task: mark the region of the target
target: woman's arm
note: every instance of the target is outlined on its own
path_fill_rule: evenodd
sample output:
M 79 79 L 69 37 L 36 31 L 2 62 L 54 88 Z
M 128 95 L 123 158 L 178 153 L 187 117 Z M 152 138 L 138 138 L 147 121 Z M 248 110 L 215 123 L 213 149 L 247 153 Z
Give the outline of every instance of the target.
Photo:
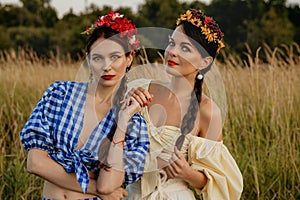
M 222 121 L 221 112 L 217 105 L 210 99 L 206 98 L 201 102 L 200 109 L 200 118 L 198 128 L 199 132 L 199 136 L 208 139 L 216 141 L 220 141 L 222 138 Z M 202 172 L 191 168 L 189 164 L 186 160 L 181 154 L 179 150 L 175 146 L 174 152 L 170 160 L 170 165 L 165 168 L 165 172 L 166 171 L 169 178 L 178 178 L 182 179 L 190 185 L 194 187 L 199 189 L 204 187 L 207 183 L 207 179 L 206 175 Z
M 67 173 L 62 166 L 53 160 L 49 157 L 48 156 L 48 152 L 43 150 L 32 148 L 34 149 L 30 149 L 28 154 L 27 161 L 27 171 L 32 174 L 34 174 L 60 187 L 70 190 L 78 192 L 82 192 L 82 190 L 78 181 L 77 181 L 75 173 Z M 97 195 L 96 186 L 96 182 L 94 179 L 90 179 L 89 185 L 88 188 L 87 193 L 99 196 L 99 192 Z
M 126 132 L 128 123 L 131 118 L 140 108 L 139 104 L 133 97 L 128 97 L 128 99 L 124 101 L 122 106 L 118 114 L 119 115 L 117 124 L 117 128 L 111 143 L 107 158 L 107 162 L 111 167 L 109 168 L 105 167 L 101 169 L 97 180 L 97 190 L 102 194 L 109 194 L 117 188 L 121 186 L 124 180 L 124 176 L 125 174 L 124 169 L 123 154 L 123 150 L 125 139 Z
M 74 191 L 78 192 L 82 192 L 80 185 L 77 180 L 75 173 L 67 173 L 62 166 L 53 160 L 48 156 L 48 152 L 43 150 L 33 148 L 29 151 L 27 159 L 27 171 L 32 174 L 34 174 L 60 187 L 65 189 Z M 122 188 L 117 188 L 110 194 L 105 195 L 97 193 L 96 186 L 96 179 L 90 179 L 88 187 L 87 193 L 90 194 L 101 197 L 103 199 L 120 199 L 120 197 L 127 196 L 127 192 Z
M 123 152 L 123 148 L 125 135 L 125 131 L 119 128 L 117 128 L 113 141 L 108 152 L 107 161 L 111 166 L 110 168 L 106 167 L 101 168 L 97 181 L 97 190 L 102 194 L 106 194 L 110 193 L 122 185 L 124 179 L 124 175 Z
M 202 172 L 192 169 L 189 164 L 177 148 L 176 146 L 170 160 L 170 164 L 166 167 L 163 169 L 166 171 L 168 178 L 178 178 L 183 180 L 186 182 L 190 185 L 196 188 L 202 188 L 206 185 L 207 179 L 207 177 Z

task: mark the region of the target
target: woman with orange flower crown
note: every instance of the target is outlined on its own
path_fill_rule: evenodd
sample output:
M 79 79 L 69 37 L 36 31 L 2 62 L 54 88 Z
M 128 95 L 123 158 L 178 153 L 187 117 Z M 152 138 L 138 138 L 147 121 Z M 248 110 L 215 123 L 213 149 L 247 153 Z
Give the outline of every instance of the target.
M 169 83 L 155 80 L 139 79 L 130 83 L 131 90 L 127 95 L 135 98 L 141 106 L 145 105 L 140 112 L 144 117 L 148 125 L 150 143 L 149 152 L 146 159 L 145 170 L 141 180 L 127 186 L 127 190 L 129 194 L 128 199 L 145 199 L 149 200 L 164 199 L 172 200 L 195 199 L 195 192 L 204 199 L 215 200 L 235 200 L 240 198 L 243 187 L 242 175 L 235 161 L 222 141 L 222 122 L 221 111 L 217 104 L 202 92 L 202 87 L 205 73 L 209 71 L 218 52 L 224 46 L 221 40 L 223 35 L 217 23 L 210 17 L 206 16 L 200 11 L 189 9 L 177 20 L 177 27 L 169 38 L 169 43 L 165 51 L 166 72 L 172 77 Z M 194 192 L 188 188 L 193 187 Z
M 88 35 L 86 47 L 87 52 L 86 61 L 91 73 L 90 82 L 57 81 L 50 85 L 41 98 L 21 132 L 20 137 L 24 148 L 28 150 L 27 167 L 28 172 L 39 176 L 45 180 L 43 191 L 43 199 L 121 199 L 128 193 L 120 186 L 124 183 L 132 183 L 140 179 L 143 171 L 144 163 L 149 144 L 146 121 L 137 112 L 140 108 L 139 103 L 133 98 L 126 101 L 123 100 L 127 86 L 125 74 L 130 68 L 133 58 L 133 54 L 139 43 L 136 37 L 137 30 L 131 21 L 119 14 L 111 11 L 106 15 L 99 18 L 94 24 L 88 27 L 83 33 Z

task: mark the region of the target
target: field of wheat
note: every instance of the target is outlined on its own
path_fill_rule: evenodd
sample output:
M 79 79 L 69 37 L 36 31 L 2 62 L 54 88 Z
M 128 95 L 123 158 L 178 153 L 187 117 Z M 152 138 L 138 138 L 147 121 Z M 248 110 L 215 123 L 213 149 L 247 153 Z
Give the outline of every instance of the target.
M 227 103 L 227 115 L 224 123 L 223 140 L 240 167 L 244 181 L 244 190 L 241 199 L 281 199 L 292 200 L 300 199 L 300 89 L 300 49 L 298 45 L 294 44 L 273 49 L 266 46 L 252 53 L 248 51 L 244 60 L 234 55 L 224 55 L 224 63 L 219 64 L 226 91 Z M 72 62 L 67 59 L 61 60 L 54 57 L 49 60 L 39 59 L 33 52 L 20 51 L 8 51 L 0 53 L 0 194 L 0 200 L 13 199 L 17 200 L 41 199 L 42 180 L 34 175 L 29 175 L 26 171 L 26 153 L 20 144 L 19 133 L 43 92 L 51 82 L 58 80 L 75 80 L 82 62 Z

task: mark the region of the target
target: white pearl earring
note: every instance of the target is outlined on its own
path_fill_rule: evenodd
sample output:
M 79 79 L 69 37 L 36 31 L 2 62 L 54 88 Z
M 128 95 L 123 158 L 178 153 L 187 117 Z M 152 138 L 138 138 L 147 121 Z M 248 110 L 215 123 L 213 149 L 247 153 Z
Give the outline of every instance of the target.
M 198 76 L 197 74 L 197 79 L 202 80 L 203 78 L 203 76 L 201 72 L 199 72 Z

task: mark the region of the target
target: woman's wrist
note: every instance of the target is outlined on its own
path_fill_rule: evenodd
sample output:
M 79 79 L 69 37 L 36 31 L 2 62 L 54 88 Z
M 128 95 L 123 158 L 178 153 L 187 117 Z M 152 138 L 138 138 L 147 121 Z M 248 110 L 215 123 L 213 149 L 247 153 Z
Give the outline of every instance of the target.
M 118 127 L 121 131 L 126 132 L 128 123 L 131 118 L 131 116 L 125 111 L 120 111 L 119 114 L 117 125 Z
M 112 142 L 114 146 L 119 146 L 123 148 L 124 146 L 125 140 L 125 136 L 119 136 L 121 137 L 115 136 L 112 138 Z
M 206 185 L 207 179 L 206 175 L 202 172 L 194 169 L 190 167 L 189 166 L 189 170 L 188 170 L 186 175 L 185 178 L 182 179 L 190 185 L 198 189 L 200 189 L 204 187 Z

